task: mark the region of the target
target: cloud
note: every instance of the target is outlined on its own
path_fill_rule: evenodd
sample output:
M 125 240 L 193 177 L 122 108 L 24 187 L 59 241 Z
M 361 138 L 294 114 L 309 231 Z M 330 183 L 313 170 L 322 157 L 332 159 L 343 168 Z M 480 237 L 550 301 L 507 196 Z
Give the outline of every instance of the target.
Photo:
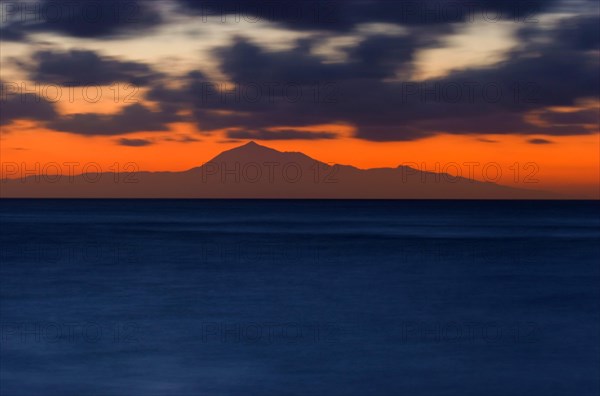
M 311 54 L 311 47 L 316 42 L 312 40 L 301 40 L 296 47 L 290 50 L 277 52 L 272 51 L 268 52 L 240 37 L 236 38 L 231 46 L 216 50 L 215 55 L 220 61 L 222 71 L 237 82 L 271 82 L 276 83 L 293 82 L 297 84 L 306 84 L 318 81 L 341 81 L 351 79 L 381 79 L 394 76 L 401 67 L 412 60 L 418 47 L 418 41 L 416 37 L 409 36 L 393 37 L 385 35 L 369 37 L 359 43 L 356 48 L 350 49 L 348 62 L 340 63 L 327 63 L 323 59 Z
M 11 84 L 0 81 L 0 125 L 6 125 L 10 124 L 14 121 L 20 119 L 45 122 L 56 119 L 57 113 L 54 104 L 35 94 L 31 93 L 22 93 L 17 90 L 11 90 Z
M 559 28 L 557 33 L 562 39 L 565 44 L 581 50 L 598 50 L 600 46 L 600 25 L 597 12 L 596 15 L 592 15 L 580 16 L 564 20 Z
M 167 123 L 178 121 L 177 116 L 173 115 L 168 111 L 153 111 L 143 105 L 136 104 L 123 108 L 119 113 L 111 114 L 81 113 L 69 115 L 65 115 L 49 123 L 48 126 L 54 130 L 90 136 L 95 135 L 117 135 L 144 131 L 148 132 L 155 131 L 165 131 L 169 129 Z
M 233 139 L 240 139 L 261 140 L 265 141 L 272 140 L 311 140 L 330 139 L 334 139 L 338 136 L 335 133 L 318 131 L 320 132 L 314 132 L 295 130 L 286 130 L 270 131 L 261 130 L 257 131 L 227 131 L 227 137 Z
M 56 33 L 79 38 L 92 39 L 111 39 L 131 35 L 136 35 L 147 29 L 157 26 L 163 22 L 159 11 L 150 1 L 134 0 L 42 0 L 38 1 L 27 1 L 7 3 L 3 10 L 5 25 L 12 32 L 14 38 L 23 38 L 30 33 L 43 32 Z
M 191 136 L 185 135 L 186 136 L 168 137 L 163 140 L 165 141 L 181 143 L 193 143 L 203 141 L 201 140 Z
M 329 0 L 325 1 L 315 0 L 297 1 L 231 0 L 211 1 L 179 0 L 186 10 L 195 12 L 205 18 L 211 15 L 227 19 L 228 15 L 249 21 L 270 21 L 294 30 L 348 31 L 360 24 L 381 22 L 413 26 L 422 25 L 429 26 L 464 22 L 478 16 L 483 18 L 484 12 L 491 12 L 486 16 L 499 20 L 514 20 L 518 18 L 525 18 L 548 9 L 556 4 L 558 0 L 537 0 L 529 1 L 507 0 L 484 0 L 476 2 L 465 0 L 435 0 L 401 1 L 377 0 L 368 1 L 358 0 Z
M 505 61 L 492 65 L 455 70 L 446 76 L 419 82 L 392 79 L 396 71 L 410 68 L 414 59 L 414 53 L 426 39 L 409 34 L 401 37 L 371 36 L 348 51 L 348 62 L 327 62 L 312 52 L 312 40 L 300 40 L 295 48 L 278 51 L 267 51 L 242 38 L 238 38 L 229 46 L 215 51 L 222 70 L 237 86 L 225 95 L 201 73 L 190 73 L 179 90 L 153 89 L 149 97 L 191 109 L 199 128 L 206 132 L 222 129 L 237 129 L 245 131 L 265 130 L 283 126 L 300 127 L 331 123 L 341 123 L 355 127 L 357 138 L 374 141 L 403 141 L 419 139 L 442 133 L 465 134 L 521 134 L 558 136 L 592 133 L 582 124 L 564 125 L 556 122 L 545 126 L 529 122 L 529 115 L 552 106 L 576 106 L 580 98 L 596 98 L 599 93 L 598 59 L 588 51 L 571 47 L 560 33 L 554 32 L 556 42 L 525 41 L 507 54 Z M 294 85 L 302 94 L 292 99 L 281 89 L 268 92 L 264 87 L 268 84 Z M 253 101 L 243 95 L 246 91 L 258 93 Z M 540 31 L 547 29 L 538 25 Z
M 72 50 L 64 52 L 45 50 L 33 53 L 31 62 L 24 65 L 29 70 L 30 78 L 34 81 L 55 84 L 70 84 L 74 86 L 80 86 L 92 84 L 97 85 L 109 85 L 114 82 L 121 82 L 130 83 L 137 86 L 147 84 L 157 78 L 158 74 L 153 71 L 151 67 L 144 63 L 123 61 L 110 57 L 103 56 L 93 51 L 87 50 Z
M 538 145 L 552 144 L 555 142 L 546 139 L 536 138 L 535 139 L 531 139 L 527 140 L 528 143 Z
M 23 42 L 27 41 L 26 35 L 20 26 L 20 24 L 5 24 L 5 26 L 0 26 L 0 40 L 4 42 Z
M 132 139 L 122 138 L 117 141 L 117 145 L 132 147 L 141 147 L 148 146 L 154 144 L 152 141 L 144 139 Z
M 534 40 L 539 41 L 549 41 L 556 45 L 573 49 L 586 51 L 591 50 L 597 50 L 600 46 L 600 26 L 598 14 L 598 8 L 587 11 L 590 15 L 578 15 L 562 19 L 553 27 L 549 29 L 538 25 L 527 26 L 521 29 L 518 33 L 519 39 L 530 41 Z
M 235 87 L 222 87 L 199 72 L 189 73 L 183 81 L 181 89 L 169 89 L 162 86 L 154 86 L 148 94 L 148 99 L 183 107 L 190 106 L 200 129 L 206 131 L 228 128 L 238 128 L 246 130 L 257 130 L 272 126 L 288 125 L 289 120 L 296 126 L 307 126 L 330 121 L 339 116 L 331 112 L 336 106 L 335 101 L 345 92 L 338 92 L 341 82 L 363 81 L 371 90 L 381 85 L 380 79 L 393 76 L 396 67 L 409 62 L 416 46 L 412 37 L 375 36 L 365 41 L 352 50 L 350 63 L 330 64 L 311 53 L 310 41 L 300 41 L 296 47 L 288 51 L 268 52 L 241 38 L 237 38 L 231 47 L 220 48 L 214 52 L 221 62 L 222 69 L 235 83 Z
M 362 24 L 375 23 L 391 23 L 409 26 L 438 26 L 469 22 L 476 18 L 488 17 L 497 20 L 520 20 L 548 10 L 557 4 L 559 0 L 483 0 L 476 2 L 468 0 L 421 0 L 417 1 L 361 0 L 310 0 L 302 1 L 282 0 L 221 0 L 217 1 L 179 0 L 160 2 L 137 0 L 38 0 L 9 2 L 3 10 L 4 25 L 2 30 L 6 32 L 6 40 L 26 40 L 27 34 L 45 32 L 86 39 L 99 39 L 106 40 L 145 34 L 147 30 L 168 24 L 167 19 L 160 16 L 173 4 L 179 4 L 178 10 L 179 14 L 192 15 L 202 21 L 211 16 L 230 21 L 262 22 L 267 21 L 278 24 L 283 28 L 304 31 L 337 32 L 347 32 Z
M 209 53 L 233 87 L 212 81 L 199 71 L 189 73 L 170 88 L 154 80 L 160 76 L 147 63 L 127 61 L 84 49 L 64 51 L 42 50 L 33 53 L 32 64 L 26 65 L 32 79 L 49 83 L 109 84 L 118 81 L 151 87 L 147 99 L 158 103 L 160 110 L 154 110 L 142 105 L 130 106 L 113 115 L 91 113 L 67 115 L 58 119 L 51 103 L 34 109 L 10 109 L 11 118 L 36 117 L 59 130 L 86 135 L 115 135 L 141 131 L 167 130 L 170 122 L 192 120 L 204 134 L 224 129 L 238 134 L 267 139 L 295 136 L 310 139 L 316 137 L 302 132 L 302 127 L 335 123 L 353 126 L 357 138 L 373 141 L 403 141 L 420 139 L 442 133 L 468 134 L 574 135 L 592 133 L 588 125 L 598 123 L 591 112 L 555 113 L 545 110 L 552 106 L 575 107 L 581 98 L 597 98 L 599 93 L 598 60 L 598 17 L 589 11 L 596 5 L 591 2 L 566 3 L 555 0 L 514 1 L 498 0 L 467 1 L 429 0 L 411 2 L 378 0 L 281 1 L 206 1 L 178 0 L 179 10 L 199 20 L 208 15 L 239 15 L 271 21 L 283 28 L 308 31 L 293 47 L 282 50 L 266 49 L 243 37 L 234 37 L 230 43 Z M 561 17 L 551 24 L 543 22 L 514 24 L 517 42 L 502 61 L 492 65 L 455 69 L 445 76 L 418 82 L 408 80 L 423 49 L 446 46 L 446 34 L 472 21 L 473 14 L 491 10 L 486 16 L 506 20 L 522 19 L 545 12 Z M 108 39 L 125 35 L 145 35 L 147 29 L 164 22 L 156 13 L 163 5 L 139 1 L 87 1 L 75 6 L 77 11 L 99 4 L 99 9 L 113 12 L 94 21 L 69 18 L 50 19 L 47 15 L 39 22 L 25 24 L 14 18 L 1 29 L 12 32 L 8 36 L 19 41 L 26 32 L 51 32 L 82 38 Z M 321 40 L 348 36 L 357 40 L 353 47 L 343 47 L 345 61 L 334 61 L 318 56 Z M 372 23 L 394 23 L 401 35 L 377 34 L 364 26 Z M 531 122 L 532 115 L 537 115 L 546 125 Z M 287 133 L 270 131 L 289 127 Z M 66 6 L 67 1 L 59 0 L 59 6 Z M 190 116 L 176 116 L 183 111 Z
M 595 109 L 590 109 L 568 112 L 555 112 L 547 111 L 542 113 L 540 117 L 543 121 L 548 123 L 562 125 L 600 125 L 600 108 Z

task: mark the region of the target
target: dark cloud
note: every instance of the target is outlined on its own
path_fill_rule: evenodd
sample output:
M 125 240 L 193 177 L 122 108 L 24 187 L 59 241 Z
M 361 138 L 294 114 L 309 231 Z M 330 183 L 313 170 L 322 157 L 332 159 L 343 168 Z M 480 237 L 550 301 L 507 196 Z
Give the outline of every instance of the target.
M 7 24 L 4 26 L 0 26 L 0 41 L 11 42 L 24 42 L 27 40 L 26 35 L 23 30 L 20 24 Z
M 335 133 L 318 131 L 319 132 L 314 132 L 295 130 L 287 130 L 269 131 L 262 130 L 258 131 L 227 131 L 227 137 L 233 139 L 242 139 L 261 140 L 265 141 L 272 140 L 311 140 L 330 139 L 334 139 L 338 136 Z
M 199 18 L 210 15 L 237 15 L 252 16 L 278 23 L 287 28 L 314 31 L 309 37 L 298 41 L 296 47 L 281 51 L 267 50 L 243 38 L 235 38 L 231 45 L 216 49 L 213 54 L 234 88 L 212 81 L 197 71 L 184 76 L 178 89 L 153 84 L 147 99 L 158 103 L 161 109 L 155 112 L 141 105 L 128 107 L 114 115 L 78 114 L 50 120 L 53 127 L 72 133 L 110 135 L 140 131 L 165 130 L 168 123 L 177 120 L 194 121 L 204 133 L 223 129 L 242 135 L 229 138 L 274 138 L 272 127 L 289 128 L 287 135 L 280 132 L 280 137 L 297 136 L 303 126 L 337 123 L 355 127 L 357 138 L 376 141 L 414 140 L 442 133 L 475 134 L 569 135 L 591 133 L 587 125 L 598 122 L 590 112 L 554 113 L 545 110 L 553 106 L 576 106 L 580 98 L 597 98 L 599 94 L 598 57 L 598 16 L 571 9 L 580 16 L 562 18 L 557 24 L 522 23 L 518 33 L 519 43 L 499 64 L 453 70 L 449 75 L 416 84 L 399 80 L 414 70 L 416 53 L 424 48 L 443 47 L 445 34 L 471 21 L 474 13 L 486 11 L 489 19 L 523 19 L 542 12 L 564 10 L 566 3 L 553 0 L 515 1 L 498 0 L 464 1 L 436 0 L 412 1 L 363 0 L 297 1 L 204 1 L 178 0 L 182 10 Z M 85 84 L 107 84 L 117 81 L 146 85 L 157 76 L 148 65 L 102 56 L 92 51 L 78 50 L 62 52 L 44 50 L 35 53 L 30 76 L 37 81 L 52 83 L 80 81 Z M 100 18 L 92 28 L 88 19 L 65 24 L 63 18 L 53 22 L 46 16 L 41 22 L 27 24 L 26 31 L 51 31 L 78 37 L 110 38 L 160 24 L 153 2 L 119 1 L 101 1 L 99 8 L 115 11 L 120 17 Z M 384 22 L 404 25 L 407 34 L 397 35 L 365 34 L 355 47 L 346 49 L 346 61 L 332 62 L 317 55 L 314 50 L 320 39 L 354 29 L 358 24 Z M 13 20 L 2 28 L 15 40 L 23 39 L 21 22 Z M 527 118 L 533 114 L 548 122 L 547 126 L 530 123 Z M 122 22 L 125 4 L 134 20 Z M 94 1 L 87 0 L 75 7 L 90 7 Z M 177 116 L 181 110 L 190 113 L 189 119 Z
M 135 104 L 122 109 L 119 113 L 111 114 L 83 113 L 70 115 L 65 115 L 49 123 L 48 126 L 53 129 L 60 131 L 84 135 L 116 135 L 144 131 L 165 131 L 169 129 L 167 123 L 178 121 L 178 117 L 167 111 L 154 111 L 140 104 Z
M 481 0 L 476 2 L 465 0 L 438 0 L 400 1 L 378 0 L 367 1 L 359 0 L 307 0 L 299 1 L 283 0 L 228 0 L 212 1 L 178 0 L 186 9 L 197 12 L 201 17 L 216 16 L 226 20 L 243 19 L 248 22 L 259 21 L 271 21 L 292 29 L 301 30 L 341 31 L 353 29 L 358 24 L 379 22 L 400 24 L 413 26 L 424 25 L 448 24 L 472 21 L 476 18 L 487 18 L 493 22 L 500 20 L 523 20 L 556 5 L 557 0 L 535 0 L 531 1 L 509 0 Z
M 218 49 L 215 54 L 221 62 L 222 70 L 235 82 L 258 83 L 272 82 L 276 83 L 289 82 L 307 83 L 314 80 L 316 75 L 322 80 L 337 80 L 350 78 L 352 69 L 347 63 L 333 64 L 324 64 L 321 59 L 307 55 L 309 49 L 305 46 L 301 45 L 289 51 L 281 52 L 266 52 L 259 47 L 241 38 L 237 38 L 231 46 Z
M 597 98 L 599 93 L 598 59 L 588 52 L 562 43 L 528 41 L 507 54 L 506 61 L 490 66 L 456 70 L 446 76 L 417 83 L 390 80 L 396 70 L 410 69 L 415 48 L 419 48 L 419 39 L 410 34 L 400 37 L 372 36 L 348 51 L 348 62 L 329 63 L 312 53 L 310 41 L 300 41 L 297 47 L 283 51 L 266 51 L 239 37 L 232 46 L 215 51 L 221 63 L 221 68 L 238 86 L 225 97 L 201 73 L 189 74 L 182 90 L 155 89 L 151 94 L 156 100 L 190 106 L 200 129 L 204 131 L 233 128 L 245 131 L 263 130 L 281 126 L 298 127 L 329 123 L 342 123 L 356 126 L 356 137 L 376 141 L 413 140 L 441 133 L 468 134 L 523 134 L 570 135 L 591 133 L 582 125 L 565 125 L 556 123 L 545 127 L 528 122 L 528 114 L 553 106 L 576 106 L 580 98 Z M 271 83 L 285 84 L 294 82 L 304 94 L 292 100 L 279 91 L 271 95 L 258 95 L 256 100 L 249 100 L 242 92 Z
M 119 60 L 111 57 L 103 56 L 93 51 L 87 50 L 72 50 L 65 52 L 43 50 L 33 54 L 31 62 L 22 65 L 29 70 L 31 80 L 44 83 L 79 85 L 109 85 L 114 82 L 126 82 L 137 86 L 145 85 L 159 77 L 149 66 L 143 63 Z
M 0 81 L 0 125 L 7 125 L 17 120 L 26 120 L 39 121 L 41 125 L 50 129 L 84 135 L 116 135 L 144 131 L 168 131 L 168 123 L 181 121 L 174 108 L 168 104 L 158 105 L 159 109 L 155 111 L 140 104 L 135 104 L 124 108 L 119 112 L 112 114 L 84 113 L 63 115 L 59 114 L 54 103 L 47 100 L 33 93 L 23 92 L 19 86 L 13 83 L 7 83 Z
M 535 139 L 531 139 L 527 140 L 528 143 L 538 145 L 552 144 L 555 142 L 546 139 L 536 138 Z
M 540 134 L 560 136 L 589 134 L 591 132 L 582 126 L 566 126 L 558 125 L 540 126 L 527 122 L 524 114 L 517 112 L 500 112 L 496 111 L 467 117 L 446 117 L 442 119 L 418 120 L 411 123 L 403 129 L 403 134 L 410 137 L 427 133 L 434 134 L 441 133 L 464 134 L 476 134 L 480 133 L 495 134 Z M 391 140 L 389 135 L 380 135 L 373 131 L 367 130 L 369 140 L 378 140 L 380 141 Z
M 298 46 L 288 51 L 268 52 L 245 40 L 238 38 L 231 47 L 221 48 L 215 52 L 221 60 L 222 69 L 235 83 L 235 87 L 223 87 L 211 81 L 199 72 L 190 73 L 183 82 L 184 88 L 177 90 L 156 86 L 149 92 L 148 99 L 183 107 L 191 105 L 194 116 L 200 128 L 205 131 L 235 127 L 245 130 L 259 130 L 271 126 L 287 125 L 290 121 L 295 127 L 330 121 L 339 116 L 331 112 L 340 96 L 346 94 L 339 91 L 340 82 L 347 82 L 351 85 L 360 80 L 371 90 L 382 84 L 380 80 L 394 75 L 394 71 L 410 63 L 416 46 L 412 37 L 373 36 L 357 46 L 349 55 L 350 61 L 346 63 L 327 63 L 323 59 L 311 54 L 310 42 L 301 41 Z M 340 119 L 345 120 L 345 115 L 339 114 Z M 230 112 L 223 117 L 222 111 Z
M 540 118 L 547 123 L 563 125 L 600 125 L 600 109 L 588 109 L 584 110 L 569 112 L 552 112 L 548 111 L 541 114 Z
M 518 32 L 518 36 L 521 40 L 528 41 L 536 40 L 541 41 L 549 41 L 555 46 L 577 50 L 597 50 L 600 46 L 600 20 L 597 9 L 586 15 L 580 15 L 563 19 L 558 22 L 557 26 L 546 29 L 534 24 L 523 28 Z
M 203 141 L 200 139 L 198 139 L 194 137 L 185 135 L 187 136 L 168 137 L 164 139 L 165 141 L 183 143 L 193 143 Z
M 152 1 L 132 0 L 47 0 L 35 1 L 27 0 L 25 1 L 7 3 L 3 9 L 5 25 L 19 37 L 24 38 L 28 33 L 43 32 L 51 32 L 81 38 L 91 38 L 106 39 L 138 34 L 143 30 L 159 25 L 163 21 L 159 13 Z
M 562 42 L 566 45 L 576 49 L 587 50 L 598 50 L 600 46 L 600 26 L 598 14 L 594 15 L 580 16 L 566 19 L 562 22 L 557 31 L 557 35 Z
M 53 120 L 58 116 L 54 104 L 35 94 L 31 93 L 23 93 L 17 88 L 8 83 L 0 81 L 0 125 L 7 125 L 18 119 L 37 121 L 43 122 Z
M 122 138 L 118 140 L 117 139 L 117 144 L 122 146 L 135 147 L 141 147 L 148 146 L 154 144 L 152 141 L 144 139 L 132 139 Z
M 277 52 L 266 51 L 242 38 L 235 39 L 232 46 L 219 49 L 215 51 L 215 55 L 220 59 L 222 70 L 236 82 L 292 82 L 302 84 L 313 83 L 317 81 L 336 81 L 352 79 L 381 79 L 391 77 L 412 60 L 417 50 L 421 47 L 419 43 L 425 39 L 427 35 L 414 36 L 410 35 L 397 37 L 383 35 L 367 37 L 348 53 L 348 61 L 332 63 L 311 54 L 311 49 L 316 40 L 301 40 L 296 47 L 288 51 Z
M 195 14 L 200 24 L 210 16 L 214 16 L 225 22 L 237 23 L 243 20 L 247 22 L 270 21 L 290 29 L 301 30 L 339 32 L 351 30 L 361 23 L 390 23 L 411 26 L 449 26 L 459 23 L 467 23 L 482 19 L 492 23 L 502 20 L 513 20 L 522 22 L 554 7 L 559 0 L 418 0 L 395 1 L 385 0 L 230 0 L 173 0 L 165 4 L 178 3 L 180 13 Z M 31 0 L 19 2 L 11 2 L 5 13 L 8 19 L 5 28 L 13 32 L 8 36 L 20 41 L 29 32 L 51 32 L 81 38 L 108 39 L 141 34 L 148 29 L 166 23 L 161 16 L 162 2 L 135 0 Z

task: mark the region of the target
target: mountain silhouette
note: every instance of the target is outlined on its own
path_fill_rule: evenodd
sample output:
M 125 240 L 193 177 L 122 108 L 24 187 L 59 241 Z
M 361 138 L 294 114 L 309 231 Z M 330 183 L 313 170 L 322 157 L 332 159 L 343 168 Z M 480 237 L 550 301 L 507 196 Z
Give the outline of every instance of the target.
M 281 152 L 271 148 L 257 144 L 253 141 L 251 141 L 244 145 L 225 151 L 218 155 L 209 162 L 214 163 L 222 163 L 220 162 L 231 163 L 240 162 L 240 164 L 255 162 L 267 162 L 269 161 L 281 163 L 290 163 L 294 162 L 301 163 L 312 163 L 319 162 L 302 153 L 296 152 Z
M 88 173 L 70 177 L 64 174 L 61 178 L 36 176 L 6 178 L 0 181 L 0 197 L 7 198 L 215 198 L 273 199 L 277 198 L 338 199 L 551 199 L 560 197 L 548 192 L 516 188 L 438 173 L 422 171 L 409 167 L 362 169 L 346 165 L 330 165 L 314 159 L 300 152 L 282 152 L 253 142 L 225 151 L 198 167 L 182 172 Z

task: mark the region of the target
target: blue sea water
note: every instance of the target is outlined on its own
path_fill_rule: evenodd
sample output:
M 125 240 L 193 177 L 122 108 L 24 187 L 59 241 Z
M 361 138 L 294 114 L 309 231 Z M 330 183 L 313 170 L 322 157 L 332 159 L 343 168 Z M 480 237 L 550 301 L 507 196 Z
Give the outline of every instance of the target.
M 284 201 L 138 200 L 1 200 L 0 205 L 0 395 L 110 396 L 115 395 L 433 395 L 564 396 L 600 394 L 600 206 L 599 202 L 459 201 Z

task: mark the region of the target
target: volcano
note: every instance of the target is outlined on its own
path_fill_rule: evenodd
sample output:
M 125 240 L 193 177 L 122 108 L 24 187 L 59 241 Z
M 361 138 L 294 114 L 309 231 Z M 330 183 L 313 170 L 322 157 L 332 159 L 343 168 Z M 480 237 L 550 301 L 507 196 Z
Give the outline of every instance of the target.
M 299 152 L 283 152 L 252 142 L 226 151 L 198 167 L 182 172 L 88 173 L 75 176 L 47 177 L 43 175 L 7 178 L 0 181 L 0 198 L 168 198 L 253 199 L 549 199 L 560 198 L 549 192 L 517 188 L 455 176 L 444 173 L 427 172 L 409 167 L 362 169 L 347 165 L 329 164 L 319 161 Z

